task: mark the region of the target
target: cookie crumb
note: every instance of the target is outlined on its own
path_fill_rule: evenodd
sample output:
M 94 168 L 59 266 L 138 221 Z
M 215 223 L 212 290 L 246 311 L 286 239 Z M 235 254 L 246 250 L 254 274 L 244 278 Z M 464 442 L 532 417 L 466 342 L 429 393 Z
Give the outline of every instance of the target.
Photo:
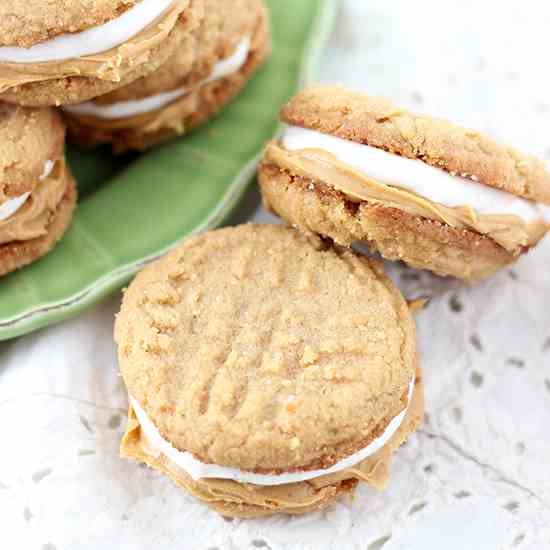
M 319 358 L 319 354 L 312 349 L 311 347 L 306 345 L 302 358 L 301 362 L 303 367 L 306 368 L 309 366 L 314 364 Z
M 291 440 L 290 444 L 290 448 L 294 450 L 298 449 L 301 446 L 300 439 L 296 437 L 295 437 Z

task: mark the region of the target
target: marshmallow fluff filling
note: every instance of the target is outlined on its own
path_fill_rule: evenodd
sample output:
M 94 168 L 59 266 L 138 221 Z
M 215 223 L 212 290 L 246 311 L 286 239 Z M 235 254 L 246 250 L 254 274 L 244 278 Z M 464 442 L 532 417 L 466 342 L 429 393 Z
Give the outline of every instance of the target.
M 26 202 L 32 193 L 28 192 L 9 200 L 0 205 L 0 221 L 3 221 L 9 218 L 17 212 Z M 55 165 L 55 161 L 47 160 L 44 165 L 43 172 L 39 178 L 40 181 L 44 181 L 52 172 Z
M 407 158 L 365 144 L 361 144 L 308 129 L 293 126 L 288 128 L 282 139 L 282 145 L 289 151 L 297 151 L 307 149 L 318 149 L 331 153 L 341 162 L 351 167 L 366 176 L 387 185 L 408 190 L 433 202 L 452 208 L 471 205 L 479 214 L 490 215 L 515 215 L 527 224 L 532 222 L 544 220 L 550 224 L 550 207 L 538 204 L 510 193 L 490 187 L 462 176 L 455 175 L 421 161 Z
M 0 62 L 23 63 L 37 63 L 53 61 L 59 61 L 92 55 L 107 51 L 128 41 L 141 32 L 158 18 L 173 4 L 176 0 L 142 0 L 116 18 L 106 23 L 75 33 L 61 35 L 27 48 L 12 46 L 0 47 Z
M 137 100 L 132 100 L 120 102 L 109 105 L 100 105 L 91 101 L 77 105 L 68 105 L 62 108 L 66 111 L 78 115 L 88 115 L 103 119 L 110 120 L 125 118 L 155 111 L 164 107 L 189 93 L 191 89 L 183 87 L 171 91 L 159 93 L 152 96 Z M 200 87 L 238 72 L 246 64 L 251 48 L 251 41 L 250 36 L 242 39 L 234 53 L 229 57 L 218 62 L 215 66 L 210 76 L 195 86 Z
M 302 482 L 344 470 L 355 466 L 384 447 L 399 428 L 404 420 L 411 402 L 415 381 L 414 376 L 409 385 L 407 407 L 388 424 L 382 435 L 372 441 L 368 446 L 325 469 L 277 474 L 260 474 L 243 471 L 233 468 L 204 463 L 198 460 L 190 453 L 177 450 L 170 442 L 164 439 L 152 421 L 134 398 L 130 397 L 130 402 L 138 420 L 143 435 L 148 444 L 148 450 L 159 455 L 164 455 L 171 463 L 187 473 L 190 477 L 196 481 L 202 478 L 228 479 L 241 483 L 249 483 L 264 486 L 274 486 Z

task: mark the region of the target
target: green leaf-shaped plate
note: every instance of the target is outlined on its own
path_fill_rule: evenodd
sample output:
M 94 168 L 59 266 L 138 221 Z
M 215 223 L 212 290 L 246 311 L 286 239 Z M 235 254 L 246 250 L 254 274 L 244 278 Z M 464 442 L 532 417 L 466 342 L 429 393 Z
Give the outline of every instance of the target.
M 321 54 L 335 17 L 338 0 L 268 0 L 272 19 L 274 51 L 270 60 L 247 87 L 243 94 L 214 121 L 192 134 L 140 156 L 112 157 L 107 150 L 91 153 L 68 148 L 69 160 L 79 184 L 80 202 L 71 228 L 62 241 L 45 259 L 0 280 L 0 340 L 8 339 L 74 316 L 128 282 L 133 275 L 147 263 L 157 258 L 190 234 L 219 226 L 230 213 L 253 178 L 257 159 L 265 142 L 276 133 L 278 109 L 297 89 L 315 77 Z

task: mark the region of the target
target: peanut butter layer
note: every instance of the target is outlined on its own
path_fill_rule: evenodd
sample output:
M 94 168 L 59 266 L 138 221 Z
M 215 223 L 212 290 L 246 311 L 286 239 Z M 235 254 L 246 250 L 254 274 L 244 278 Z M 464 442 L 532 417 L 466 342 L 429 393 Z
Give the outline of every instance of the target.
M 444 223 L 456 229 L 467 229 L 489 237 L 513 255 L 519 255 L 523 249 L 535 245 L 550 229 L 550 225 L 542 220 L 526 224 L 519 216 L 478 214 L 473 206 L 450 207 L 436 203 L 409 190 L 388 185 L 370 178 L 341 162 L 333 155 L 323 150 L 311 149 L 296 151 L 288 151 L 273 141 L 266 147 L 265 162 L 270 162 L 292 174 L 319 181 L 344 194 L 350 201 L 357 202 L 367 201 L 380 204 L 385 207 L 396 208 L 410 214 Z
M 0 245 L 14 241 L 28 241 L 42 236 L 47 233 L 52 214 L 56 211 L 65 194 L 67 185 L 66 168 L 64 161 L 59 161 L 50 176 L 38 184 L 22 207 L 10 217 L 0 222 Z
M 225 515 L 234 515 L 240 517 L 253 517 L 276 513 L 298 514 L 322 508 L 329 504 L 343 492 L 342 488 L 349 485 L 351 491 L 358 481 L 362 481 L 378 489 L 383 489 L 388 482 L 390 466 L 393 454 L 417 427 L 421 421 L 424 409 L 423 388 L 420 369 L 417 370 L 415 389 L 406 415 L 401 426 L 382 449 L 355 466 L 330 475 L 322 476 L 308 481 L 276 486 L 262 486 L 221 479 L 202 479 L 195 481 L 184 471 L 171 462 L 164 456 L 152 450 L 142 432 L 138 421 L 132 408 L 130 407 L 128 424 L 121 446 L 121 453 L 123 457 L 139 460 L 167 475 L 179 485 L 216 510 L 222 510 Z M 232 507 L 225 504 L 231 504 L 236 510 L 235 514 L 228 512 Z
M 163 15 L 126 43 L 102 53 L 75 59 L 51 62 L 22 64 L 14 63 L 0 63 L 0 93 L 4 93 L 11 88 L 31 83 L 47 81 L 53 79 L 72 77 L 87 77 L 116 82 L 123 80 L 125 76 L 143 63 L 147 62 L 150 52 L 166 39 L 189 4 L 189 0 L 176 0 Z

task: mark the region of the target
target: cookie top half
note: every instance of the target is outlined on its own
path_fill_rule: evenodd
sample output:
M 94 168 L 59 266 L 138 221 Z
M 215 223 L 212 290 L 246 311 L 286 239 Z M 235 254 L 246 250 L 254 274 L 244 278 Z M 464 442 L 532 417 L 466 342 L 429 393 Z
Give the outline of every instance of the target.
M 17 9 L 10 11 L 11 2 L 0 15 L 0 95 L 4 101 L 30 106 L 57 105 L 82 102 L 130 83 L 156 70 L 174 53 L 190 32 L 198 26 L 204 14 L 203 0 L 141 0 L 137 1 L 105 0 L 77 0 L 73 2 L 55 0 L 44 3 L 32 0 L 27 11 L 22 3 L 16 3 Z
M 145 98 L 157 94 L 172 91 L 181 87 L 192 89 L 209 78 L 219 62 L 232 56 L 244 39 L 250 40 L 257 29 L 258 24 L 266 15 L 263 0 L 234 0 L 229 3 L 224 0 L 204 0 L 205 15 L 200 26 L 188 35 L 176 52 L 155 72 L 137 80 L 129 85 L 100 96 L 93 100 L 95 104 L 104 105 Z
M 201 462 L 261 473 L 275 473 L 326 468 L 370 444 L 407 405 L 409 388 L 414 377 L 416 354 L 414 322 L 405 301 L 377 263 L 343 249 L 318 250 L 294 229 L 278 226 L 243 225 L 193 237 L 164 258 L 141 272 L 126 292 L 115 329 L 120 368 L 130 397 L 139 403 L 165 439 L 181 451 L 188 451 Z
M 30 47 L 36 44 L 63 34 L 79 32 L 95 26 L 101 25 L 115 19 L 130 8 L 139 3 L 140 0 L 12 0 L 8 2 L 0 2 L 0 46 L 9 46 Z
M 30 191 L 36 186 L 48 165 L 60 159 L 63 155 L 65 139 L 65 129 L 56 110 L 49 108 L 38 109 L 21 107 L 0 102 L 0 204 L 9 199 Z
M 282 120 L 291 125 L 305 128 L 381 149 L 407 158 L 419 160 L 441 169 L 530 200 L 550 204 L 550 173 L 542 161 L 500 144 L 478 132 L 466 129 L 447 121 L 410 112 L 397 107 L 387 100 L 348 90 L 339 86 L 318 86 L 303 91 L 294 97 L 282 110 Z

